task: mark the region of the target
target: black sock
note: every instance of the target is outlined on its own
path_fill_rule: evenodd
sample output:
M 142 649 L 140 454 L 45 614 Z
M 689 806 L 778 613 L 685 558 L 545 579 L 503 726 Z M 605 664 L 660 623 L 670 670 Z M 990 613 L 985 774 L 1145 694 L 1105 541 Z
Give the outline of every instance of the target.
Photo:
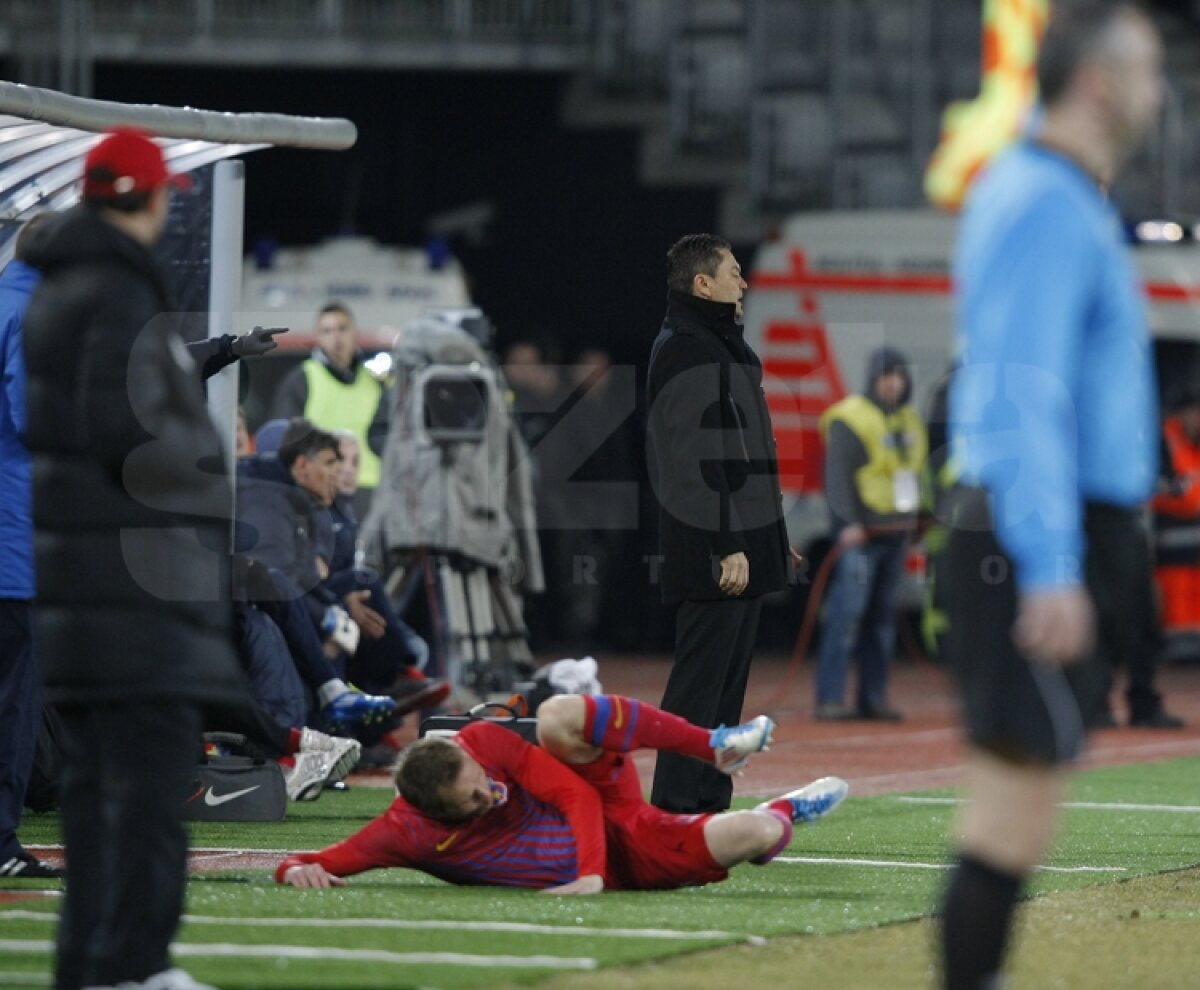
M 945 990 L 983 990 L 994 985 L 1008 940 L 1014 908 L 1025 877 L 1002 872 L 968 855 L 961 855 L 945 892 L 941 920 L 943 978 Z

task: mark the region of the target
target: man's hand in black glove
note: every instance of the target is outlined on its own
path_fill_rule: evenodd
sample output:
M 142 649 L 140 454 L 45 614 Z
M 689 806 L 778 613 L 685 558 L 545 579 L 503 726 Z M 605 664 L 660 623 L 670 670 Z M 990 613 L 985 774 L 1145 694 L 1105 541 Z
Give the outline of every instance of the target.
M 267 566 L 258 560 L 236 552 L 233 556 L 233 582 L 237 598 L 253 602 L 276 602 L 284 599 L 274 582 Z
M 231 345 L 231 351 L 237 358 L 260 356 L 276 348 L 277 344 L 273 337 L 278 334 L 287 332 L 288 328 L 278 327 L 270 328 L 256 327 L 248 333 L 235 337 Z

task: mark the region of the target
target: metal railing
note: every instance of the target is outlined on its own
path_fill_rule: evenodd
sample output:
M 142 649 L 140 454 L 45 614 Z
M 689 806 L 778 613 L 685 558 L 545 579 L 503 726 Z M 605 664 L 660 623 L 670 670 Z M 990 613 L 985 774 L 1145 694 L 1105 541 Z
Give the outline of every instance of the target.
M 27 70 L 36 60 L 57 65 L 56 88 L 83 91 L 88 88 L 92 63 L 106 59 L 257 65 L 265 63 L 294 65 L 471 68 L 525 65 L 555 69 L 574 69 L 586 66 L 593 32 L 593 0 L 57 0 L 51 3 L 28 0 L 0 0 L 0 55 L 5 51 Z
M 670 68 L 670 47 L 681 20 L 680 0 L 601 0 L 596 5 L 592 55 L 592 77 L 601 91 L 633 98 L 657 98 L 666 94 Z
M 917 205 L 922 202 L 919 179 L 936 140 L 942 110 L 950 100 L 974 98 L 979 82 L 981 0 L 54 0 L 0 0 L 0 40 L 16 66 L 38 71 L 43 84 L 87 93 L 91 63 L 100 58 L 188 60 L 199 63 L 262 63 L 446 68 L 523 67 L 589 72 L 595 90 L 612 98 L 666 104 L 670 141 L 679 154 L 700 153 L 748 162 L 754 201 L 765 210 Z M 1191 112 L 1200 102 L 1200 69 L 1175 38 L 1167 38 L 1180 58 L 1171 70 L 1176 86 L 1160 129 L 1118 189 L 1137 210 L 1200 216 L 1200 184 L 1187 181 L 1200 167 L 1200 124 Z
M 500 36 L 539 40 L 586 39 L 590 38 L 592 0 L 69 0 L 65 3 L 46 3 L 29 0 L 9 0 L 1 5 L 11 30 L 54 30 L 60 22 L 63 7 L 88 7 L 92 27 L 99 32 L 125 32 L 158 36 L 209 35 L 235 36 L 245 32 L 322 32 L 313 36 L 316 41 L 331 31 L 337 36 L 355 36 L 366 30 L 386 29 L 390 31 L 454 37 L 466 40 Z
M 754 201 L 763 209 L 775 212 L 806 208 L 854 208 L 915 206 L 923 204 L 920 177 L 936 142 L 941 108 L 949 95 L 961 96 L 964 83 L 978 85 L 979 0 L 849 0 L 830 5 L 804 0 L 757 0 L 753 4 L 754 121 L 750 149 Z

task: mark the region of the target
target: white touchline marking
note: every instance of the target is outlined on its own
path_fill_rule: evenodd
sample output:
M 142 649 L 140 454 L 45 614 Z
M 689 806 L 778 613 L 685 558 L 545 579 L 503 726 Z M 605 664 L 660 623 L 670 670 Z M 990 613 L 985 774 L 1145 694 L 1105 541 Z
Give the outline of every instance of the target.
M 251 848 L 242 847 L 190 847 L 189 852 L 193 854 L 237 854 L 276 855 L 283 857 L 293 854 L 296 850 L 290 849 Z M 50 851 L 65 851 L 65 845 L 60 844 L 35 844 L 33 848 Z
M 364 918 L 356 919 L 335 919 L 268 917 L 245 917 L 231 918 L 186 914 L 181 918 L 185 923 L 201 925 L 245 925 L 258 927 L 315 928 L 365 928 L 411 930 L 486 931 L 573 936 L 692 940 L 735 939 L 755 942 L 760 936 L 724 931 L 584 927 L 522 923 Z M 34 920 L 57 921 L 57 914 L 17 909 L 0 911 L 0 917 L 16 920 Z
M 251 848 L 241 847 L 193 847 L 188 851 L 193 854 L 221 855 L 226 854 L 275 855 L 284 856 L 290 855 L 297 850 Z
M 945 870 L 953 868 L 954 863 L 926 863 L 863 859 L 777 856 L 771 862 L 822 865 L 831 864 L 933 870 Z M 1127 868 L 1121 867 L 1081 866 L 1071 867 L 1035 866 L 1035 871 L 1062 873 L 1114 873 L 1125 872 Z
M 359 919 L 300 919 L 281 917 L 242 917 L 235 919 L 187 914 L 182 917 L 184 922 L 204 925 L 241 924 L 268 927 L 329 927 L 352 928 L 358 927 L 409 930 L 465 930 L 560 935 L 566 936 L 579 935 L 603 937 L 696 940 L 729 939 L 745 939 L 754 937 L 741 933 L 722 931 L 583 927 L 521 923 L 363 918 Z
M 248 946 L 226 943 L 174 943 L 171 948 L 172 953 L 185 957 L 202 958 L 207 956 L 259 958 L 332 959 L 347 961 L 366 961 L 413 964 L 455 965 L 473 967 L 539 968 L 552 969 L 591 970 L 597 967 L 597 960 L 589 957 L 559 957 L 547 955 L 520 956 L 510 955 L 481 955 L 447 952 L 399 952 L 371 949 L 347 949 L 324 947 L 281 945 L 264 945 Z
M 913 869 L 924 869 L 939 870 L 948 868 L 953 864 L 934 864 L 892 861 L 839 858 L 776 856 L 771 863 L 782 863 L 828 865 L 850 865 L 888 867 L 901 867 Z
M 48 974 L 4 971 L 0 973 L 0 986 L 12 985 L 20 987 L 41 986 L 51 987 L 51 978 Z
M 308 959 L 406 964 L 454 965 L 472 967 L 488 967 L 592 970 L 597 967 L 597 960 L 585 957 L 481 955 L 441 952 L 398 952 L 374 949 L 349 949 L 285 945 L 240 945 L 225 943 L 172 943 L 171 952 L 176 956 L 194 958 L 217 957 L 229 958 Z M 49 952 L 55 947 L 50 940 L 0 940 L 0 951 Z
M 1200 806 L 1107 802 L 1063 802 L 1057 807 L 1069 809 L 1169 812 L 1188 813 L 1200 813 Z M 964 799 L 958 798 L 899 796 L 895 800 L 907 803 L 933 805 L 960 805 Z

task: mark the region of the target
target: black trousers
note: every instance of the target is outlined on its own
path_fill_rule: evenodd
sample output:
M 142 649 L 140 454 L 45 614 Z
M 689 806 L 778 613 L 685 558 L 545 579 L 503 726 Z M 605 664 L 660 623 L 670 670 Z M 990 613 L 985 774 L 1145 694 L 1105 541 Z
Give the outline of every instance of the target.
M 1114 668 L 1124 666 L 1128 677 L 1126 688 L 1130 717 L 1135 720 L 1151 717 L 1161 709 L 1161 696 L 1153 684 L 1164 645 L 1157 609 L 1150 542 L 1138 514 L 1089 503 L 1086 514 L 1088 536 L 1087 581 L 1093 592 L 1098 620 L 1098 640 L 1103 664 L 1097 669 L 1102 676 L 1098 683 L 1087 685 L 1085 722 L 1108 711 Z
M 676 607 L 676 655 L 660 707 L 705 728 L 739 724 L 761 609 L 761 600 L 728 599 L 724 600 L 683 602 Z M 688 814 L 728 810 L 732 796 L 732 778 L 693 758 L 671 753 L 659 752 L 650 801 L 665 811 Z
M 33 653 L 29 601 L 0 598 L 0 865 L 21 851 L 17 831 L 33 764 L 42 716 L 41 675 Z
M 955 521 L 939 572 L 951 625 L 946 637 L 947 655 L 959 677 L 969 738 L 975 745 L 1014 760 L 1058 764 L 1074 760 L 1081 748 L 1090 713 L 1105 704 L 1110 673 L 1097 654 L 1063 668 L 1032 662 L 1018 652 L 1010 634 L 1019 608 L 1014 567 L 992 533 L 986 496 L 980 489 L 962 488 L 955 493 Z M 1087 547 L 1084 578 L 1098 616 L 1098 640 L 1116 656 L 1127 657 L 1144 642 L 1153 613 L 1144 611 L 1151 578 L 1143 560 L 1147 544 L 1135 511 L 1098 503 L 1085 503 L 1084 524 Z
M 58 930 L 57 990 L 78 990 L 84 986 L 139 982 L 170 967 L 168 947 L 177 929 L 184 901 L 188 840 L 180 815 L 196 761 L 201 726 L 199 709 L 188 702 L 143 702 L 61 706 L 65 755 L 61 810 L 67 861 L 67 887 Z
M 206 704 L 202 706 L 202 729 L 206 732 L 220 732 L 239 733 L 245 736 L 250 747 L 265 758 L 274 759 L 287 754 L 290 735 L 290 729 L 276 721 L 254 701 L 248 700 L 242 703 Z

